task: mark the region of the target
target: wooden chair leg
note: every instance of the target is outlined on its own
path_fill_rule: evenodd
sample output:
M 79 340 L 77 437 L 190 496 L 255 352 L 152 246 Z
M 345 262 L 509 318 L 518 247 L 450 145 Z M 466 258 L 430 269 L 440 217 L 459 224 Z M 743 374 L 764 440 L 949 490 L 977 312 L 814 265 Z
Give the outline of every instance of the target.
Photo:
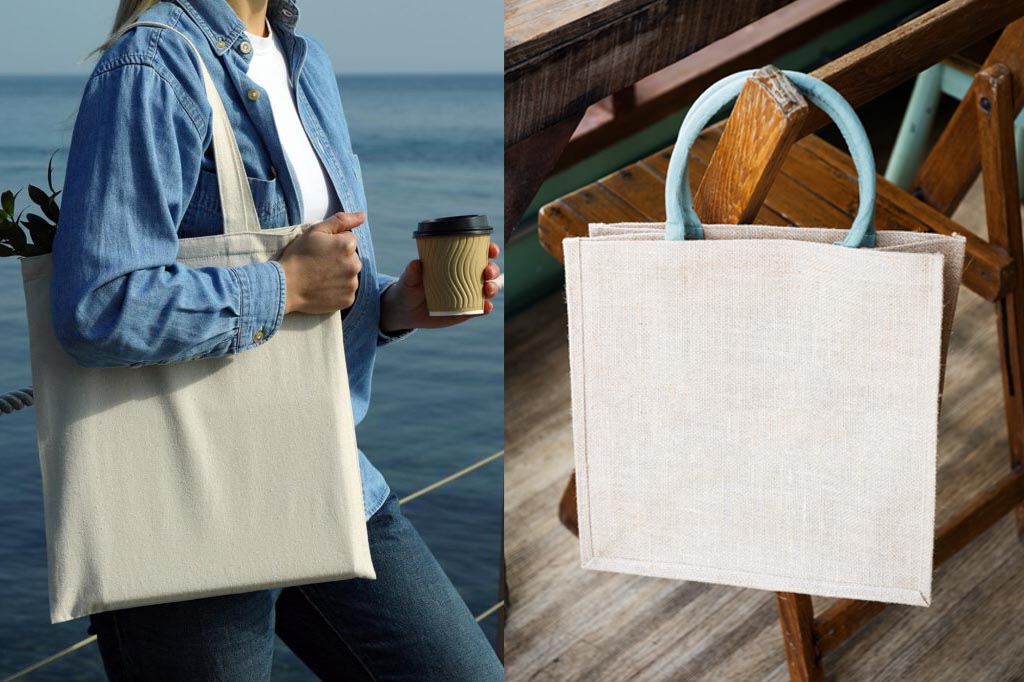
M 979 143 L 989 237 L 991 242 L 1005 249 L 1018 265 L 1024 263 L 1024 239 L 1022 239 L 1016 158 L 1015 154 L 1013 85 L 1011 71 L 1004 64 L 993 64 L 980 71 L 975 78 L 975 97 L 979 134 Z M 1024 467 L 1024 342 L 1024 277 L 1019 273 L 1010 295 L 996 303 L 999 342 L 1004 380 L 1004 397 L 1012 468 L 1016 471 Z M 1016 509 L 1018 537 L 1024 540 L 1024 504 Z
M 788 667 L 792 682 L 821 682 L 825 679 L 816 637 L 812 600 L 809 595 L 776 592 L 776 598 Z
M 559 503 L 559 518 L 562 524 L 575 535 L 579 537 L 579 530 L 577 504 L 576 494 L 577 490 L 576 486 L 575 471 L 573 471 L 570 476 L 565 489 Z

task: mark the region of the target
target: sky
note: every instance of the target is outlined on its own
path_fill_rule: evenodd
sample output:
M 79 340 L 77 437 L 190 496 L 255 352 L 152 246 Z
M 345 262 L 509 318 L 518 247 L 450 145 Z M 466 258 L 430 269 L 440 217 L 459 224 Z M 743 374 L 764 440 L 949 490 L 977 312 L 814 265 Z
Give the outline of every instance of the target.
M 311 34 L 328 49 L 337 73 L 501 73 L 503 69 L 503 0 L 296 0 L 300 11 L 299 30 Z M 3 18 L 3 38 L 0 42 L 0 75 L 23 74 L 88 74 L 94 62 L 79 63 L 81 59 L 106 38 L 117 6 L 118 0 L 24 0 L 16 4 L 7 2 Z M 193 0 L 197 2 L 220 2 L 224 0 Z

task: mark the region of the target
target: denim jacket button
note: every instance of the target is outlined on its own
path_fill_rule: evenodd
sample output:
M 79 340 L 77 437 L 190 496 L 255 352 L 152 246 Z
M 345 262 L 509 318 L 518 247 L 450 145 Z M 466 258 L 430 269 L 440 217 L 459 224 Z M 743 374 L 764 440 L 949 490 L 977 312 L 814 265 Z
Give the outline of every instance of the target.
M 260 90 L 256 88 L 253 88 L 248 91 L 248 98 L 252 101 L 256 101 L 260 98 L 261 94 Z
M 264 330 L 261 326 L 255 333 L 253 337 L 253 342 L 258 344 L 264 340 L 265 334 Z
M 222 49 L 226 48 L 227 44 L 225 40 L 219 40 L 216 44 L 218 49 Z
M 251 44 L 247 41 L 243 41 L 239 46 L 239 51 L 243 54 L 249 54 L 252 50 Z

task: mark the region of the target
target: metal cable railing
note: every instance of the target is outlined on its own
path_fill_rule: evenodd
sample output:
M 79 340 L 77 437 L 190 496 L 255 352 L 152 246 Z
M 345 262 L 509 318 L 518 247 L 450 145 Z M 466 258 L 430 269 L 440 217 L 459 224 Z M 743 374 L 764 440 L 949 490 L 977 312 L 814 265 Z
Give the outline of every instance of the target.
M 465 476 L 504 456 L 504 449 L 482 459 L 399 500 L 399 504 L 403 505 Z M 34 663 L 8 677 L 4 678 L 2 682 L 10 682 L 24 678 L 30 674 L 76 651 L 96 642 L 98 636 L 92 635 L 68 647 Z M 31 406 L 34 401 L 34 395 L 31 387 L 0 395 L 0 414 L 5 414 Z M 476 622 L 481 622 L 497 612 L 506 604 L 503 599 L 475 617 Z
M 97 635 L 92 635 L 29 666 L 9 677 L 5 678 L 3 682 L 9 682 L 23 678 L 49 664 L 58 660 L 71 653 L 87 646 L 97 641 Z M 482 622 L 502 608 L 505 604 L 504 599 L 493 605 L 482 613 L 475 617 L 476 622 Z

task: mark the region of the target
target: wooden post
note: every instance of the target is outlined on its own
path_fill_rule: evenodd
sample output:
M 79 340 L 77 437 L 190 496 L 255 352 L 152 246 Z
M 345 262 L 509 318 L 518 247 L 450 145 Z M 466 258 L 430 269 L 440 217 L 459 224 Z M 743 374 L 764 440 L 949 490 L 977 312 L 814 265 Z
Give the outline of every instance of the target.
M 583 111 L 552 126 L 517 144 L 506 147 L 504 155 L 504 234 L 506 243 L 542 184 L 554 166 L 583 116 Z
M 1012 73 L 1004 64 L 991 64 L 977 73 L 972 86 L 978 131 L 977 147 L 979 151 L 984 189 L 989 241 L 1005 249 L 1018 265 L 1024 262 L 1024 243 L 1022 239 L 1014 133 L 1015 106 Z M 1018 274 L 1012 291 L 996 304 L 997 324 L 1004 382 L 1004 397 L 1012 469 L 1019 472 L 1024 466 L 1024 337 L 1024 278 Z M 1024 540 L 1024 504 L 1016 508 L 1018 537 Z
M 748 79 L 736 103 L 696 195 L 695 208 L 702 221 L 708 224 L 750 224 L 760 208 L 789 150 L 796 141 L 809 112 L 809 106 L 796 87 L 773 65 L 757 71 Z

